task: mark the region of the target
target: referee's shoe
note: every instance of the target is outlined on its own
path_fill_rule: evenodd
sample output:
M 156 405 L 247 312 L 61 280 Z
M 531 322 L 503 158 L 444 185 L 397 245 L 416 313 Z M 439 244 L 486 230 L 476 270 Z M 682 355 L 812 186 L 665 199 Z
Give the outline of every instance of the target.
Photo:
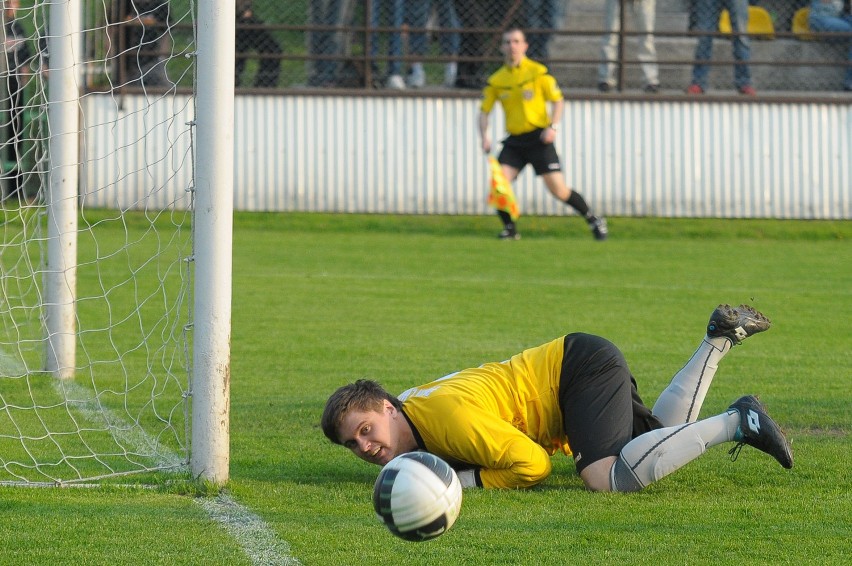
M 743 444 L 748 445 L 756 448 L 774 457 L 784 468 L 789 469 L 793 467 L 793 456 L 789 445 L 781 429 L 768 415 L 757 397 L 749 395 L 742 397 L 733 403 L 728 409 L 738 411 L 741 421 L 734 439 L 738 443 L 729 451 L 734 461 L 737 457 Z
M 596 240 L 601 241 L 606 240 L 608 235 L 608 228 L 606 218 L 591 215 L 587 217 L 587 222 L 592 233 Z
M 505 224 L 504 228 L 498 235 L 499 240 L 519 240 L 521 236 L 520 236 L 514 223 Z

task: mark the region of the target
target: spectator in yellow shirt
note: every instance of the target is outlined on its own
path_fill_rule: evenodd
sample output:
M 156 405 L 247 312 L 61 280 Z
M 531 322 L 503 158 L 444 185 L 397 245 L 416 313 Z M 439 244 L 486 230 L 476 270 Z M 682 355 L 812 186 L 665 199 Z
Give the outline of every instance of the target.
M 500 102 L 505 112 L 506 126 L 509 136 L 503 140 L 503 148 L 498 157 L 505 177 L 511 184 L 527 164 L 532 165 L 536 175 L 541 176 L 547 188 L 554 197 L 574 208 L 587 222 L 596 239 L 605 240 L 608 233 L 606 219 L 593 214 L 582 195 L 566 185 L 559 158 L 554 145 L 564 106 L 563 95 L 555 79 L 545 66 L 526 57 L 528 46 L 523 30 L 513 28 L 503 33 L 501 47 L 504 57 L 504 65 L 490 77 L 483 91 L 478 124 L 482 148 L 485 153 L 491 153 L 492 142 L 488 132 L 490 114 L 496 102 Z M 520 238 L 515 223 L 507 212 L 497 211 L 504 225 L 499 239 L 515 240 Z M 548 102 L 552 109 L 548 113 Z
M 588 334 L 574 333 L 522 352 L 503 362 L 483 364 L 410 389 L 395 398 L 374 381 L 362 380 L 339 388 L 328 398 L 321 422 L 323 432 L 332 442 L 342 445 L 367 462 L 381 466 L 402 453 L 424 450 L 446 460 L 457 472 L 463 487 L 526 488 L 546 480 L 552 469 L 550 456 L 560 450 L 573 457 L 578 472 L 588 490 L 636 492 L 701 456 L 707 448 L 728 442 L 737 443 L 730 452 L 734 460 L 744 444 L 772 455 L 785 469 L 793 466 L 792 452 L 783 434 L 755 396 L 740 397 L 723 413 L 698 421 L 699 412 L 721 359 L 745 338 L 768 329 L 771 321 L 750 306 L 719 305 L 712 313 L 705 334 L 694 355 L 676 374 L 650 410 L 643 403 L 623 355 L 610 341 Z

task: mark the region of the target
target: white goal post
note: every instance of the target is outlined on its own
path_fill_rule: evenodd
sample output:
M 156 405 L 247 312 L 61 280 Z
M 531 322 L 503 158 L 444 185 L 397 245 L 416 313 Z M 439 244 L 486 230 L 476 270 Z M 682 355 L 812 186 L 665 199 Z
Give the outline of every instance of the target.
M 229 448 L 233 143 L 234 3 L 201 0 L 2 0 L 3 64 L 0 68 L 0 393 L 0 484 L 75 484 L 128 476 L 174 472 L 220 485 L 229 480 Z M 86 171 L 108 164 L 111 177 L 95 186 Z
M 196 275 L 195 328 L 194 371 L 196 376 L 204 375 L 204 379 L 195 379 L 194 386 L 192 431 L 193 451 L 191 466 L 193 475 L 218 483 L 228 480 L 229 465 L 230 355 L 232 267 L 233 170 L 233 154 L 235 34 L 235 3 L 202 0 L 199 6 L 197 125 L 199 165 L 196 176 L 196 211 L 195 215 Z

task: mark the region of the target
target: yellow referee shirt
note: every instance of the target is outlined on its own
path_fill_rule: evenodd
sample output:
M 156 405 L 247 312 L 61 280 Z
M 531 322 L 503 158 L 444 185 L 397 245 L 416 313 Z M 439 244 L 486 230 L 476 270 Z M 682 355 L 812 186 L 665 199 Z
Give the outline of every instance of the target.
M 506 117 L 506 130 L 513 135 L 518 135 L 549 126 L 551 121 L 548 112 L 547 103 L 564 99 L 562 93 L 554 77 L 549 74 L 546 66 L 524 57 L 517 67 L 503 66 L 489 77 L 487 86 L 483 90 L 480 110 L 486 114 L 490 113 L 497 100 L 502 104 Z
M 552 472 L 550 457 L 560 448 L 567 454 L 571 454 L 563 430 L 558 393 L 564 346 L 564 337 L 513 356 L 510 360 L 461 371 L 424 385 L 410 389 L 399 396 L 403 403 L 403 410 L 415 427 L 428 451 L 453 463 L 468 464 L 480 468 L 480 478 L 484 487 L 515 488 L 532 486 L 544 480 Z

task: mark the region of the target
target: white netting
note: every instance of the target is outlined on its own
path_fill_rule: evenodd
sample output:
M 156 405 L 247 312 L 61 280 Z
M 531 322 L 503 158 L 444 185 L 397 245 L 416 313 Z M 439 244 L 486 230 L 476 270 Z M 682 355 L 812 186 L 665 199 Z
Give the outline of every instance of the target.
M 0 482 L 78 482 L 157 469 L 182 469 L 188 460 L 192 233 L 192 137 L 194 64 L 193 7 L 189 1 L 109 0 L 57 3 L 5 0 L 3 21 L 5 57 L 0 66 L 0 159 L 0 187 L 3 193 L 0 241 Z M 76 355 L 72 379 L 59 379 L 44 371 L 47 344 L 44 312 L 48 222 L 46 206 L 51 168 L 47 75 L 49 51 L 49 11 L 76 5 L 82 8 L 80 84 L 80 146 L 75 305 Z

